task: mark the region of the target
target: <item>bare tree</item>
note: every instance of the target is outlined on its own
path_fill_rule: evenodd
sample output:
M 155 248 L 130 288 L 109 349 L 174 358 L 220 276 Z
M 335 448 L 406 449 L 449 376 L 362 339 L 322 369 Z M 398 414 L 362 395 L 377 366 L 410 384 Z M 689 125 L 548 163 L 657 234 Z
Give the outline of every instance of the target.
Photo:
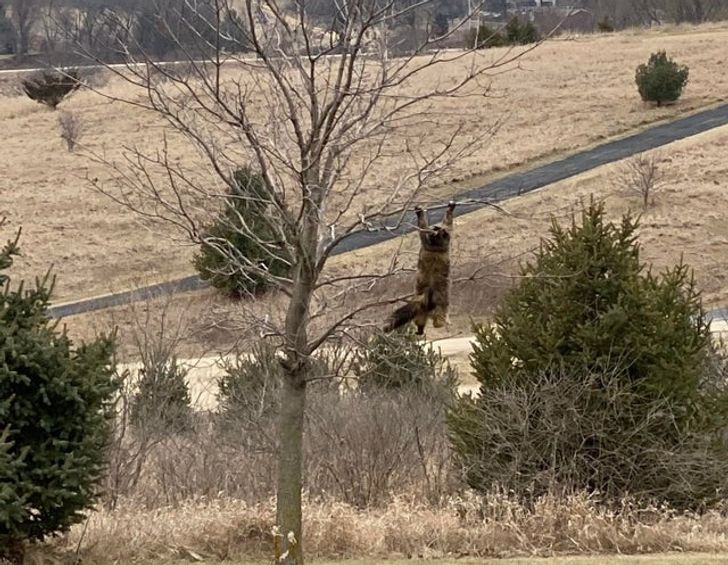
M 30 48 L 30 43 L 32 35 L 32 30 L 40 14 L 40 0 L 11 0 L 10 7 L 11 21 L 14 27 L 16 41 L 15 50 L 16 54 L 22 55 L 27 54 Z
M 282 368 L 278 435 L 276 560 L 302 565 L 302 437 L 307 383 L 314 378 L 311 357 L 327 340 L 349 336 L 354 329 L 375 323 L 369 316 L 408 296 L 394 293 L 389 283 L 404 271 L 395 254 L 382 266 L 360 265 L 338 270 L 329 266 L 328 259 L 358 237 L 390 238 L 414 223 L 413 204 L 427 202 L 429 188 L 443 181 L 443 172 L 479 147 L 494 131 L 486 124 L 474 123 L 467 110 L 478 105 L 488 91 L 491 74 L 502 72 L 536 45 L 509 50 L 496 58 L 473 51 L 437 50 L 437 42 L 462 29 L 471 14 L 438 38 L 429 33 L 406 57 L 388 58 L 388 33 L 426 2 L 351 0 L 335 3 L 335 16 L 327 26 L 313 23 L 306 0 L 299 0 L 284 7 L 271 0 L 245 0 L 237 13 L 223 0 L 209 0 L 213 11 L 196 12 L 194 2 L 183 2 L 185 30 L 166 28 L 193 72 L 178 75 L 152 60 L 138 42 L 120 47 L 130 56 L 125 69 L 108 68 L 147 93 L 142 101 L 137 92 L 123 101 L 150 109 L 199 152 L 197 164 L 180 163 L 167 139 L 159 152 L 149 155 L 130 149 L 121 160 L 96 156 L 115 168 L 118 185 L 95 183 L 95 187 L 148 220 L 165 222 L 193 242 L 216 249 L 243 271 L 266 279 L 282 310 L 256 299 L 242 304 L 250 332 L 278 339 Z M 289 262 L 285 275 L 271 274 L 259 254 L 254 262 L 223 239 L 207 235 L 203 228 L 235 190 L 234 171 L 249 164 L 263 177 L 263 189 L 252 195 L 237 195 L 264 202 L 270 236 L 262 239 L 241 217 L 233 228 L 253 239 L 273 258 Z M 167 75 L 168 81 L 152 80 L 155 74 Z M 238 52 L 230 45 L 241 36 Z M 201 33 L 201 24 L 214 33 Z
M 666 21 L 672 21 L 676 23 L 690 22 L 696 24 L 706 21 L 718 19 L 724 16 L 728 7 L 726 0 L 594 0 L 589 4 L 599 18 L 607 17 L 619 27 L 646 25 L 659 25 Z
M 653 201 L 655 192 L 660 189 L 664 179 L 662 171 L 659 166 L 659 155 L 653 154 L 640 153 L 628 159 L 623 163 L 619 167 L 616 178 L 616 182 L 620 188 L 637 194 L 641 197 L 643 208 L 645 211 Z
M 691 23 L 698 24 L 706 21 L 717 20 L 725 17 L 728 12 L 728 2 L 725 0 L 671 0 L 668 4 L 668 9 L 676 23 L 687 21 Z
M 58 121 L 60 133 L 60 137 L 65 141 L 69 152 L 73 152 L 76 146 L 80 140 L 84 132 L 85 127 L 82 119 L 80 115 L 76 113 L 68 111 L 63 111 L 59 116 Z

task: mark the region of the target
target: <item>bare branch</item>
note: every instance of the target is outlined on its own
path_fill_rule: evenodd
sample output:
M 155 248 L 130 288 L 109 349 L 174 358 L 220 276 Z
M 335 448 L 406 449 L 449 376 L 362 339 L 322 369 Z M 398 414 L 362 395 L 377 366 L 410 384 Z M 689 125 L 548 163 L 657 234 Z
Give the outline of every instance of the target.
M 263 278 L 283 303 L 279 312 L 272 297 L 268 302 L 251 297 L 240 308 L 259 332 L 280 337 L 283 373 L 279 430 L 278 524 L 300 537 L 300 455 L 305 386 L 311 376 L 310 354 L 334 336 L 348 333 L 359 324 L 363 313 L 407 298 L 379 291 L 409 269 L 398 262 L 402 244 L 392 254 L 355 268 L 328 263 L 338 245 L 354 233 L 365 231 L 405 233 L 413 219 L 408 210 L 428 199 L 427 192 L 445 181 L 445 173 L 488 141 L 499 127 L 499 117 L 472 129 L 475 104 L 490 94 L 491 80 L 499 73 L 517 69 L 518 61 L 539 45 L 506 49 L 493 58 L 473 48 L 446 50 L 438 43 L 466 25 L 478 6 L 438 38 L 426 24 L 424 35 L 405 56 L 389 57 L 388 32 L 406 18 L 425 15 L 429 0 L 404 3 L 394 0 L 333 0 L 333 11 L 322 21 L 309 1 L 244 0 L 238 13 L 228 0 L 183 1 L 186 11 L 161 22 L 161 34 L 185 60 L 186 72 L 175 72 L 150 55 L 147 46 L 123 34 L 117 52 L 126 54 L 126 68 L 111 70 L 133 87 L 127 95 L 101 93 L 114 103 L 124 102 L 149 111 L 149 120 L 167 126 L 158 152 L 147 156 L 134 147 L 95 157 L 114 171 L 114 181 L 92 179 L 95 187 L 148 220 L 164 222 L 195 244 L 207 246 L 229 262 L 220 272 L 234 276 Z M 255 242 L 263 255 L 255 257 L 208 230 L 211 220 L 223 217 L 231 233 Z M 236 170 L 248 166 L 261 179 L 259 192 L 251 196 L 237 191 Z M 195 159 L 180 163 L 171 152 L 170 135 L 195 148 Z M 261 207 L 254 221 L 235 207 L 249 199 Z M 287 273 L 278 275 L 267 269 L 267 261 L 283 256 Z M 487 206 L 506 212 L 488 200 L 465 200 L 462 211 Z M 249 52 L 221 48 L 236 36 Z M 284 562 L 298 563 L 296 544 L 289 544 Z M 486 269 L 480 263 L 465 280 L 477 280 Z

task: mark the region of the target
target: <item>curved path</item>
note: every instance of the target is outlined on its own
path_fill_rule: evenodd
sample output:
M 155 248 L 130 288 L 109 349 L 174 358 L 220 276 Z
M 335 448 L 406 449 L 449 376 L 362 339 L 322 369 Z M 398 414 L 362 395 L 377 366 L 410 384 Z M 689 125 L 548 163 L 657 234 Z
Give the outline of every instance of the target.
M 217 405 L 218 380 L 223 372 L 220 366 L 221 356 L 194 359 L 181 359 L 177 361 L 187 370 L 186 379 L 193 405 L 199 410 L 214 410 Z M 424 346 L 431 346 L 445 358 L 461 357 L 468 354 L 472 351 L 473 335 L 422 342 Z M 728 322 L 722 320 L 714 320 L 711 324 L 711 331 L 724 337 L 728 334 Z M 136 379 L 142 366 L 140 362 L 119 364 L 118 368 L 120 371 L 129 370 L 132 379 Z M 458 389 L 459 394 L 479 394 L 479 384 L 472 382 L 459 384 Z
M 698 134 L 728 124 L 728 103 L 670 121 L 653 126 L 634 134 L 611 141 L 529 170 L 508 175 L 484 186 L 452 196 L 458 200 L 477 200 L 482 202 L 461 205 L 456 210 L 456 217 L 486 207 L 488 202 L 497 202 L 535 190 L 606 164 Z M 49 309 L 51 317 L 62 317 L 85 313 L 155 297 L 202 288 L 206 285 L 196 274 L 184 278 L 123 292 L 104 295 L 54 306 Z M 399 215 L 385 218 L 380 225 L 369 231 L 359 231 L 342 240 L 333 251 L 334 255 L 367 247 L 414 231 L 415 221 L 414 212 L 407 212 L 402 219 Z M 433 221 L 439 221 L 445 209 L 433 212 Z

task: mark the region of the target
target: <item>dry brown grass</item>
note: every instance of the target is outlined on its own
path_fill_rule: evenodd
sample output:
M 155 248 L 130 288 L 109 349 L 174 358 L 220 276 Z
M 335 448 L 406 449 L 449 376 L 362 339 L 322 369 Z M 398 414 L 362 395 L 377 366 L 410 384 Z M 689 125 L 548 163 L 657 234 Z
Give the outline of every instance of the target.
M 703 27 L 698 29 L 674 28 L 667 31 L 582 37 L 548 42 L 521 62 L 522 69 L 492 77 L 492 97 L 476 100 L 467 98 L 442 105 L 443 122 L 469 111 L 474 119 L 462 134 L 467 137 L 502 119 L 503 123 L 494 141 L 457 165 L 447 186 L 436 191 L 438 197 L 495 173 L 532 160 L 575 149 L 660 119 L 667 118 L 720 100 L 728 87 L 728 76 L 721 70 L 728 29 Z M 0 101 L 0 123 L 5 135 L 2 160 L 6 173 L 0 181 L 0 215 L 8 215 L 11 227 L 24 226 L 24 258 L 17 263 L 21 275 L 30 276 L 44 272 L 51 261 L 59 278 L 56 295 L 58 301 L 126 288 L 141 274 L 147 280 L 164 279 L 189 273 L 192 249 L 166 237 L 164 227 L 141 226 L 133 215 L 88 188 L 85 176 L 109 180 L 112 172 L 82 156 L 85 149 L 118 160 L 123 144 L 152 152 L 160 147 L 165 128 L 154 117 L 137 108 L 110 103 L 87 90 L 62 103 L 64 108 L 80 115 L 88 127 L 79 154 L 67 154 L 56 131 L 55 116 L 46 109 L 22 97 L 7 95 Z M 663 48 L 691 67 L 691 82 L 683 99 L 674 106 L 651 110 L 638 99 L 633 81 L 633 69 L 653 51 Z M 169 140 L 172 154 L 191 167 L 198 161 L 193 149 L 171 136 Z M 102 89 L 108 94 L 133 95 L 127 86 L 114 79 Z M 393 172 L 383 165 L 374 181 L 386 190 Z M 410 131 L 407 135 L 423 137 L 433 124 L 422 124 L 422 131 Z M 455 66 L 438 76 L 446 81 L 458 74 Z M 485 58 L 497 56 L 497 49 L 481 55 Z
M 453 259 L 456 271 L 465 274 L 477 266 L 484 266 L 483 279 L 454 286 L 452 296 L 452 326 L 446 332 L 450 334 L 468 334 L 472 318 L 478 320 L 488 315 L 499 295 L 517 280 L 517 261 L 526 260 L 542 238 L 547 236 L 552 216 L 565 223 L 592 197 L 605 200 L 608 215 L 615 220 L 628 211 L 641 215 L 640 241 L 643 260 L 659 270 L 683 260 L 694 268 L 707 305 L 720 306 L 728 302 L 728 257 L 724 252 L 728 239 L 726 211 L 728 207 L 728 164 L 725 159 L 728 149 L 728 127 L 723 127 L 669 145 L 656 151 L 664 181 L 651 206 L 643 213 L 640 197 L 614 184 L 613 180 L 621 164 L 608 165 L 508 201 L 505 206 L 510 216 L 488 208 L 456 219 Z M 401 240 L 354 252 L 333 260 L 348 266 L 360 264 L 374 266 L 400 249 L 405 259 L 414 257 L 417 249 L 416 238 L 410 235 Z M 435 339 L 446 336 L 444 331 L 428 330 L 428 337 Z
M 431 565 L 602 565 L 606 564 L 615 565 L 625 564 L 638 565 L 712 565 L 725 563 L 728 559 L 728 555 L 724 554 L 689 553 L 689 554 L 672 552 L 652 555 L 621 555 L 599 556 L 570 556 L 546 558 L 536 557 L 532 558 L 492 559 L 449 558 L 445 559 L 427 559 L 426 562 Z M 318 560 L 312 561 L 318 565 L 378 565 L 384 561 L 381 559 Z M 145 565 L 180 565 L 186 562 L 182 560 L 154 561 Z M 412 559 L 386 559 L 387 565 L 411 565 Z M 267 565 L 268 561 L 261 560 L 253 561 L 234 561 L 230 565 Z
M 442 558 L 449 556 L 494 557 L 587 554 L 644 553 L 674 551 L 683 552 L 728 552 L 728 542 L 725 537 L 728 520 L 715 511 L 702 516 L 676 515 L 663 508 L 635 508 L 627 502 L 619 509 L 608 510 L 598 506 L 586 496 L 575 496 L 567 499 L 543 498 L 530 511 L 505 495 L 494 494 L 486 498 L 451 499 L 443 508 L 430 508 L 405 500 L 396 500 L 384 509 L 361 511 L 340 503 L 307 501 L 304 508 L 307 553 L 319 559 L 366 557 L 375 561 L 400 557 Z M 174 508 L 145 509 L 129 501 L 114 511 L 100 510 L 91 514 L 88 524 L 74 527 L 69 534 L 54 542 L 51 547 L 58 552 L 73 552 L 80 543 L 82 560 L 91 563 L 137 563 L 197 556 L 211 560 L 243 560 L 264 557 L 269 549 L 274 515 L 272 504 L 249 506 L 233 499 L 191 501 Z
M 606 565 L 707 565 L 724 564 L 728 559 L 728 554 L 692 553 L 669 552 L 665 553 L 645 555 L 574 556 L 564 556 L 545 558 L 540 557 L 526 558 L 503 558 L 484 559 L 464 558 L 426 559 L 427 565 Z M 320 559 L 306 560 L 317 565 L 379 565 L 384 562 L 388 565 L 410 565 L 414 562 L 421 562 L 425 560 L 402 559 L 362 558 L 358 559 Z M 144 560 L 134 562 L 146 565 L 187 565 L 195 558 L 189 555 L 187 557 Z M 271 560 L 261 559 L 246 559 L 242 560 L 225 561 L 231 565 L 269 565 Z M 46 565 L 47 561 L 40 555 L 36 554 L 37 561 L 31 558 L 28 565 Z
M 643 212 L 640 197 L 626 188 L 622 189 L 613 181 L 622 163 L 611 164 L 509 201 L 504 205 L 510 215 L 484 210 L 458 218 L 453 246 L 453 261 L 456 279 L 465 277 L 482 268 L 477 280 L 456 282 L 453 287 L 451 313 L 452 325 L 442 330 L 428 328 L 428 339 L 437 339 L 470 334 L 471 322 L 486 319 L 504 291 L 516 281 L 518 261 L 527 259 L 542 237 L 546 236 L 552 214 L 561 222 L 570 222 L 571 213 L 578 212 L 581 203 L 592 197 L 605 199 L 608 215 L 615 219 L 629 210 L 642 214 L 641 242 L 643 259 L 659 269 L 683 260 L 694 268 L 707 305 L 719 307 L 728 303 L 728 257 L 724 251 L 728 242 L 728 231 L 725 212 L 728 208 L 728 167 L 724 157 L 728 150 L 728 127 L 723 127 L 671 144 L 656 151 L 664 181 L 651 206 Z M 248 336 L 238 316 L 243 304 L 230 304 L 210 290 L 176 296 L 172 300 L 177 310 L 184 310 L 193 321 L 189 338 L 182 345 L 181 354 L 190 357 L 202 352 L 225 351 L 236 344 L 243 347 Z M 359 273 L 370 273 L 384 270 L 396 253 L 402 265 L 414 268 L 418 247 L 417 238 L 411 235 L 400 239 L 332 258 L 331 269 Z M 122 344 L 133 321 L 132 311 L 125 307 L 65 319 L 74 336 L 85 338 L 116 324 Z M 409 292 L 412 283 L 412 273 L 402 273 L 388 283 L 387 290 L 395 295 Z M 275 315 L 281 302 L 273 295 L 253 305 L 244 304 Z M 469 372 L 466 355 L 454 358 L 462 377 Z M 370 321 L 378 324 L 386 313 L 385 308 L 371 314 Z M 353 300 L 363 300 L 363 296 L 353 296 Z M 158 308 L 154 303 L 144 307 Z

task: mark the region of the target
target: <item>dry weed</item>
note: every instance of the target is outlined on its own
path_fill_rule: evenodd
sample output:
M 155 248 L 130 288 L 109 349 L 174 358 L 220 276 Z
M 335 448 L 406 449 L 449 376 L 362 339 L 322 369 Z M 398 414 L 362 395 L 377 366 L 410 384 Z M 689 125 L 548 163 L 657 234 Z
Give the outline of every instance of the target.
M 75 148 L 78 144 L 84 132 L 84 123 L 81 117 L 78 113 L 68 111 L 64 111 L 59 114 L 58 123 L 60 133 L 60 137 L 64 141 L 69 152 L 73 152 Z
M 307 502 L 304 509 L 307 550 L 311 556 L 322 558 L 365 556 L 372 558 L 403 556 L 432 558 L 442 556 L 506 556 L 525 555 L 641 553 L 672 551 L 698 551 L 715 552 L 728 550 L 728 518 L 716 510 L 702 515 L 678 515 L 662 507 L 638 508 L 627 500 L 617 509 L 602 508 L 585 494 L 562 498 L 547 496 L 539 499 L 530 510 L 501 492 L 482 498 L 471 496 L 451 500 L 443 507 L 430 507 L 399 498 L 384 509 L 361 511 L 340 502 Z M 253 506 L 231 499 L 198 499 L 173 508 L 146 509 L 131 502 L 124 503 L 115 511 L 99 510 L 90 516 L 88 524 L 76 526 L 69 534 L 51 544 L 49 551 L 74 551 L 80 542 L 80 555 L 85 562 L 99 563 L 128 562 L 139 559 L 193 556 L 212 559 L 250 558 L 268 554 L 274 515 L 272 502 Z

